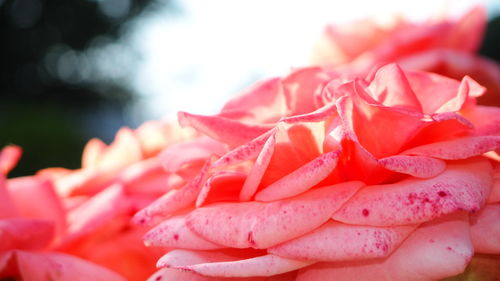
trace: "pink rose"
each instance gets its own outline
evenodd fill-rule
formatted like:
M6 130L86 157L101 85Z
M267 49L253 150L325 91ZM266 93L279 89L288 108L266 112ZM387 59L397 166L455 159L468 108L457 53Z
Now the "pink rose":
M187 169L195 172L184 185L175 187L135 215L135 222L155 225L143 238L147 246L169 248L157 264L161 269L148 280L223 280L230 277L245 280L435 280L461 274L476 253L499 254L500 234L499 158L494 151L500 149L500 108L476 106L475 101L486 90L468 76L459 81L432 73L402 70L398 65L390 64L379 69L370 80L358 78L351 79L317 68L298 69L288 76L259 83L228 103L218 115L208 116L179 113L180 123L210 137L178 144L165 150L161 158L167 170ZM210 147L226 148L210 153Z
M495 62L475 55L480 46L486 23L486 13L484 7L476 7L458 19L448 19L430 20L424 23L416 24L396 16L390 21L364 20L343 26L328 26L325 30L313 53L313 64L318 65L335 67L343 71L363 76L369 74L370 69L392 62L396 62L406 69L414 69L438 73L456 79L460 79L467 74L489 90L489 94L479 98L481 104L500 105L500 66Z

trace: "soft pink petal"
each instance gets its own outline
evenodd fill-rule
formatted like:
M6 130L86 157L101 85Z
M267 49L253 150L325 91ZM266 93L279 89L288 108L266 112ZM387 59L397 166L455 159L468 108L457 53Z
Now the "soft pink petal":
M388 255L414 230L416 226L376 227L351 225L330 221L319 228L310 233L290 241L288 241L268 249L269 253L283 257L302 260L321 261L338 261L359 260L373 258L384 257Z
M457 94L452 98L448 100L435 111L435 113L456 112L460 110L463 106L466 100L470 96L479 96L483 94L485 90L485 88L481 86L471 78L466 75L462 80L457 90Z
M207 161L204 166L196 177L178 190L171 190L134 215L133 220L136 224L148 224L153 223L155 219L171 215L175 212L184 208L195 202L196 199L201 187L202 182L206 180L208 170L210 165L210 161Z
M423 178L428 178L433 177L439 174L444 171L446 167L446 163L442 160L437 159L429 157L421 156L417 156L395 155L378 160L379 164L380 164L385 168L392 171L396 172L410 175L414 177Z
M286 111L286 105L282 82L282 78L273 78L256 84L247 89L242 93L225 104L219 116L244 121L256 121L261 123L272 122L276 122L280 117L285 115Z
M189 249L202 250L219 249L221 246L205 240L194 233L186 226L185 220L185 216L177 216L175 217L169 218L149 231L143 238L144 242L147 246L168 247L172 248Z
M13 249L36 249L34 250L42 249L48 246L53 239L54 235L54 223L50 221L37 219L31 219L17 218L15 219L4 219L0 220L0 252Z
M22 151L21 147L14 145L9 145L0 150L0 174L3 175L7 175L17 164L22 155Z
M479 136L475 137L466 137L452 140L433 143L412 148L402 152L402 154L432 157L447 160L454 160L465 159L498 149L500 149L500 136Z
M310 231L327 221L330 216L364 184L358 182L350 182L326 187L310 191L294 198L266 203L259 202L225 203L196 209L187 216L187 226L204 238L215 243L235 248L266 248L289 239L294 238Z
M37 281L44 281L48 280L59 281L86 281L90 280L101 281L126 281L126 279L111 271L105 268L76 257L59 253L33 253L21 251L17 251L16 253L20 274L24 280Z
M313 111L317 108L314 102L314 97L322 91L327 82L337 75L330 73L318 67L309 67L305 68L297 69L285 78L283 80L283 84L284 94L286 98L287 116L298 115L308 113Z
M239 196L240 201L247 201L251 199L257 190L259 185L272 157L276 140L275 136L271 135L267 140L257 158L245 181L240 193Z
M187 281L213 281L213 278L199 275L199 274L172 268L162 268L148 278L147 281L168 281L172 280Z
M126 191L130 193L138 194L155 195L159 196L171 189L178 188L183 182L182 177L164 170L158 158L154 158L150 158L133 164L122 170L117 177L116 181L121 183Z
M500 254L500 204L487 204L481 211L476 214L471 215L471 237L475 252L479 253L496 254Z
M272 128L272 125L265 125L245 123L217 116L206 116L191 114L183 112L179 112L178 115L179 123L184 127L189 126L206 135L214 139L232 146L239 146L261 135Z
M272 276L299 269L314 263L313 262L288 259L269 254L269 255L262 256L244 260L221 262L206 263L190 265L178 267L179 268L192 271L205 276L224 277L241 277L264 276Z
M212 155L224 155L226 151L224 144L207 137L200 137L195 139L188 141L172 145L161 153L159 157L161 162L167 171L176 172L181 169L183 165L198 161L204 161Z
M29 177L24 177L9 179L7 185L9 193L21 216L27 218L41 219L54 222L56 235L61 235L66 227L66 212L63 208L61 200L56 194L51 181L39 176L27 176Z
M340 151L332 151L322 155L296 170L280 179L262 190L256 195L255 199L258 201L265 201L263 202L278 200L291 197L306 191L323 180L333 171L336 166Z
M454 164L449 164L447 169L436 177L428 179L408 179L392 184L368 186L360 191L339 210L333 215L333 219L350 224L360 225L389 226L424 222L459 210L478 211L486 201L492 184L490 163L482 159L475 159L464 163Z
M16 207L6 187L6 181L5 177L1 174L0 175L0 219L18 216L18 212Z
M477 105L460 113L474 124L475 130L476 135L496 135L500 134L500 107L495 107L483 106Z
M500 201L500 178L497 178L493 180L493 183L491 191L487 202L490 203L499 203Z
M369 87L371 96L381 104L390 107L399 107L414 111L420 112L422 111L421 106L412 89L402 69L396 64L388 64L378 69L372 82L371 82Z
M454 110L447 110L450 111L456 111L462 106L459 103L464 101L463 96L457 97L458 90L460 86L460 82L456 80L437 74L419 71L406 71L406 76L421 105L424 114L432 114L438 112L446 112L445 108L451 109L454 98L457 98L456 103L459 107ZM439 96L435 94L439 92ZM444 105L448 103L448 107Z
M322 121L330 117L335 116L336 116L336 107L335 103L332 102L320 108L319 108L312 112L299 115L296 115L282 118L281 121L290 124L292 124L304 122L317 122Z
M474 254L474 250L470 239L467 220L463 219L463 214L455 214L444 218L424 224L411 234L393 254L384 259L361 261L329 263L317 264L300 271L296 281L344 281L377 280L397 281L401 280L410 281L431 281L461 274Z
M123 215L130 211L130 203L125 194L122 185L116 184L109 187L98 194L92 197L85 202L69 212L68 217L68 224L67 235L64 242L68 243L92 232L106 224L115 220L118 216Z

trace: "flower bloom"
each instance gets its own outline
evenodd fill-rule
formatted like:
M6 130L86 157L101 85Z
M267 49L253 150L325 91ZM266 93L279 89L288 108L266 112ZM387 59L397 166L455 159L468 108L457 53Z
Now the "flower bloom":
M241 278L237 280L435 280L460 274L476 254L500 254L500 213L499 157L494 151L500 149L500 108L475 105L486 89L467 76L460 81L432 73L401 69L396 63L380 67L370 78L348 78L320 68L298 69L286 77L271 79L258 84L226 104L219 114L210 117L179 112L179 123L211 138L181 143L162 152L160 159L167 170L191 169L194 173L185 184L174 188L135 215L134 221L154 226L144 237L146 245L170 249L156 262L161 269L148 280L220 280L224 278ZM208 146L218 147L218 143L223 149L209 152Z
M327 26L322 37L318 42L314 51L312 60L313 64L341 68L345 72L350 72L359 75L369 75L369 70L391 62L396 62L406 69L414 69L438 73L456 79L460 79L466 75L470 76L488 89L490 93L480 98L480 103L500 106L500 66L495 62L479 56L476 53L480 46L486 23L486 13L483 7L476 7L458 19L449 19L443 18L431 20L424 23L416 24L396 16L390 20L366 19L343 26Z

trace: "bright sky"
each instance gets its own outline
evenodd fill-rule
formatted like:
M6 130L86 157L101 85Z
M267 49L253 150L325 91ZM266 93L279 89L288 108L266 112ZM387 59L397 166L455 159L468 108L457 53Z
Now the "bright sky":
M340 1L336 0L325 1L315 0L302 1L268 0L239 1L223 0L185 0L176 2L183 12L176 17L160 15L146 19L137 26L132 37L133 42L142 50L143 63L138 70L138 75L133 83L139 93L144 97L142 106L148 108L146 115L147 119L173 116L180 110L204 114L215 113L230 96L245 87L262 78L285 74L290 68L307 64L312 45L321 33L324 25L329 22L346 22L371 15L389 14L394 11L401 11L412 18L419 19L447 10L457 13L478 2L474 0L420 0L416 1L390 0L365 1L359 0ZM488 7L498 7L499 0L485 0Z

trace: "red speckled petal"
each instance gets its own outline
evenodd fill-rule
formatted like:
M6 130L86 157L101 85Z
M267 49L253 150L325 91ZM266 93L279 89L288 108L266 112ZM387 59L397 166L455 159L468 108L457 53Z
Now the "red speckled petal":
M199 274L172 268L162 268L155 273L146 280L149 281L168 281L172 280L187 281L214 281L213 278L199 275Z
M42 249L48 245L52 241L54 233L54 223L50 221L37 219L25 219L18 218L14 219L4 219L0 220L0 251L4 251L14 249Z
M469 226L464 214L455 214L423 225L414 232L387 258L374 260L330 263L320 263L300 271L296 281L357 281L361 280L408 281L431 281L453 276L462 273L474 253L468 230Z
M335 169L340 151L331 151L320 156L268 186L258 193L255 198L258 201L262 201L267 202L291 197L306 191L323 180Z
M492 184L490 163L484 159L476 159L458 164L449 164L447 169L439 175L433 178L423 180L417 179L407 179L394 184L367 186L360 191L339 210L333 215L333 219L350 224L361 225L386 226L420 223L460 210L475 211L479 210L486 201Z
M397 155L379 159L378 163L388 170L409 175L420 178L428 178L433 177L439 174L444 171L446 167L446 163L442 160L437 159L423 156L415 156Z
M221 246L205 240L194 233L185 225L185 216L176 216L166 220L148 232L144 237L144 243L148 246L166 247L186 249L203 250L217 249L221 248Z
M490 204L485 206L481 211L476 214L471 215L471 237L475 251L479 253L496 254L500 254L500 204Z
M275 125L264 125L244 123L238 121L217 116L206 116L191 114L183 112L179 112L178 115L179 122L183 127L188 126L192 127L198 131L214 139L232 146L238 146L244 144L271 129Z
M275 135L271 135L268 139L264 145L253 166L243 186L239 195L240 201L247 201L251 199L257 190L259 185L266 170L269 164L274 151L274 148L276 141Z
M282 242L302 235L316 228L328 220L331 215L364 184L360 182L349 182L312 190L299 196L289 199L267 203L258 202L226 203L196 209L187 216L187 226L204 238L215 243L235 248L267 248Z
M219 142L204 136L192 140L170 146L159 155L160 160L166 170L172 172L176 172L181 169L183 165L197 161L204 161L212 155L222 155L226 153L225 145Z
M61 200L57 195L51 182L44 177L34 176L30 176L26 177L22 177L9 179L7 182L7 186L10 196L21 216L27 218L41 219L53 222L55 227L55 234L60 235L63 233L66 227L66 212L63 208Z
M54 281L86 281L90 280L99 281L126 281L126 279L111 271L105 268L76 257L64 254L56 253L33 253L21 251L16 251L18 265L22 280L39 281L53 280Z
M296 270L310 265L315 262L288 259L273 255L267 255L244 260L221 262L208 263L191 265L179 267L180 269L190 270L202 275L218 277L218 276L225 277L241 277L264 276L272 276Z
M213 168L221 166L232 165L247 160L257 157L270 136L275 134L276 130L272 128L271 130L248 142L230 151L214 162L212 166Z
M493 150L500 149L500 136L478 136L476 137L467 137L453 140L434 143L420 146L405 151L401 154L410 155L416 155L432 157L447 160L452 160L465 159L485 153Z
M268 249L268 253L288 258L294 259L318 261L340 261L357 260L384 257L388 255L414 230L416 226L377 227L349 225L332 221L330 221L319 228L308 234Z
M5 175L7 175L17 164L17 163L21 157L22 153L22 151L21 147L14 145L9 145L0 150L0 174Z
M153 223L156 218L168 216L186 207L195 202L201 187L201 184L206 178L208 170L211 161L207 161L197 176L187 184L178 190L171 190L135 214L132 221L137 224L148 224Z

